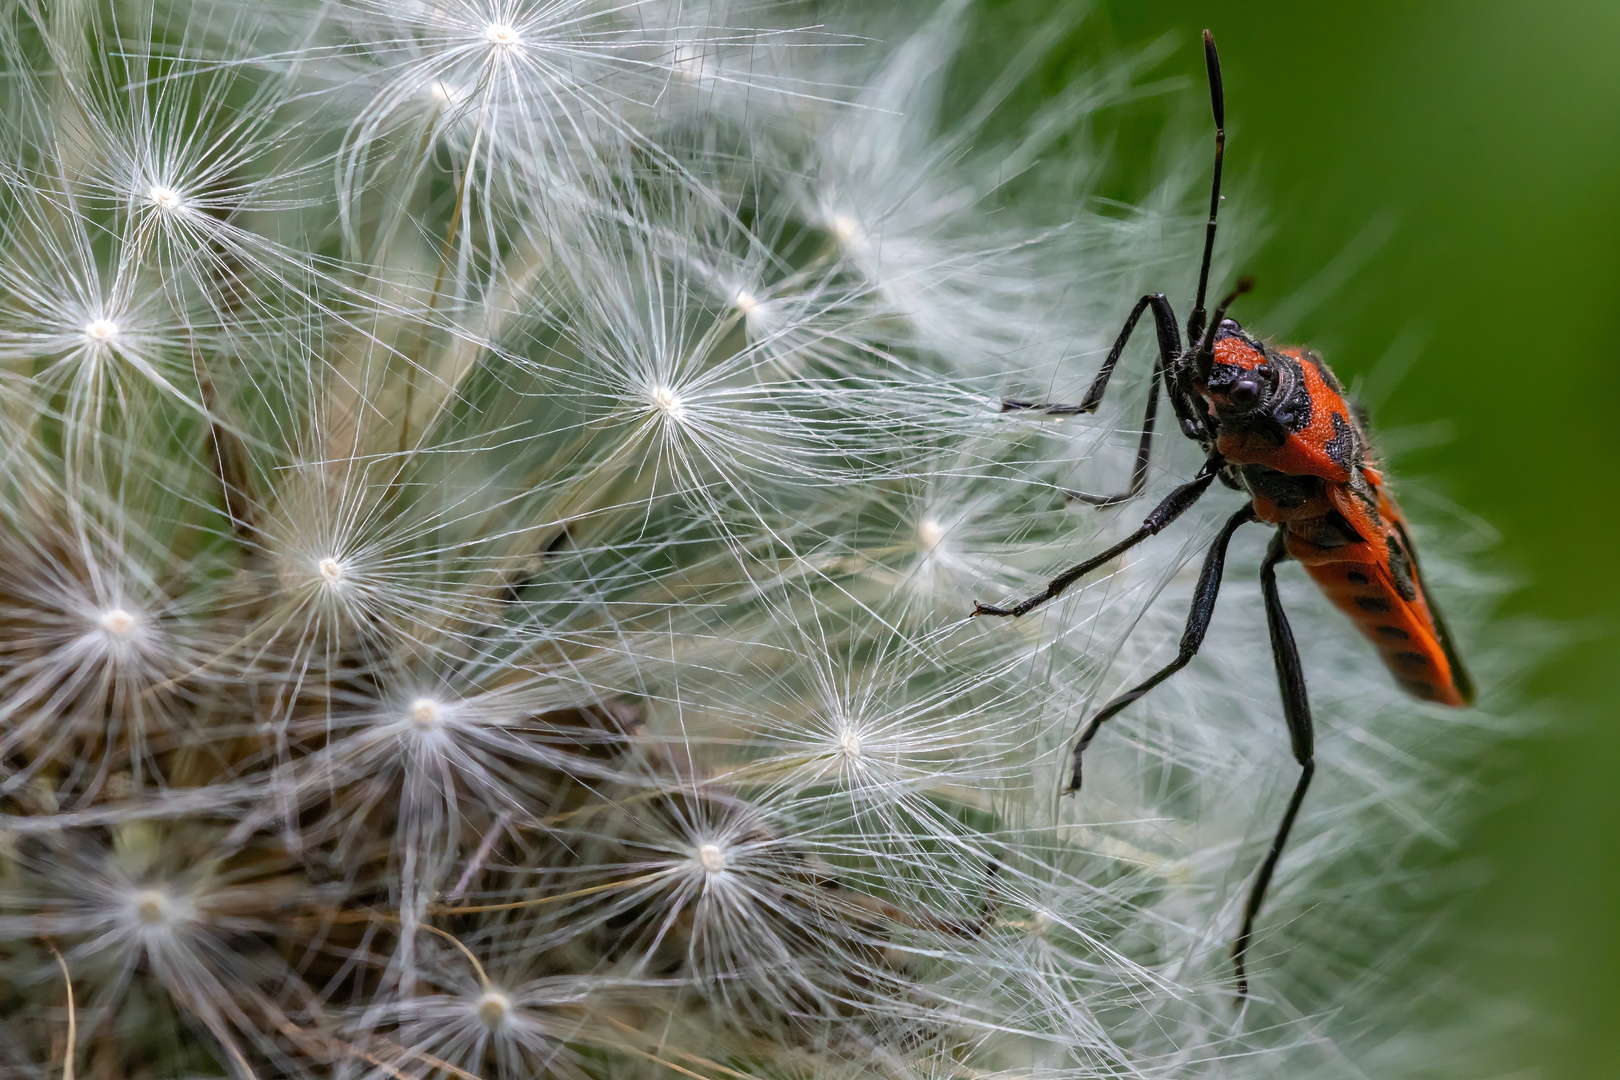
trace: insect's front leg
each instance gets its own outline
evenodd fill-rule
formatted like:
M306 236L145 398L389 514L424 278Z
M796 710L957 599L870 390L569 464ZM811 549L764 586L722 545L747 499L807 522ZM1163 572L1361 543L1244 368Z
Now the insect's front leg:
M1043 603L1060 595L1067 587L1087 574L1160 531L1194 504L1207 490L1224 465L1224 460L1217 452L1208 459L1193 480L1174 489L1147 517L1139 528L1128 537L1099 554L1067 569L1052 579L1042 591L1011 608L1000 608L975 602L973 616L986 615L1020 617Z
M1098 506L1109 506L1137 497L1145 484L1155 426L1161 379L1180 353L1180 332L1173 309L1164 294L1150 294L1138 300L1090 387L1079 404L1071 404L1004 399L1001 411L1035 411L1050 415L1074 415L1094 412L1099 405L1116 366L1143 312L1151 308L1156 331L1158 355L1154 365L1136 458L1128 486L1123 492L1113 495L1099 496L1076 491L1064 491L1067 497Z

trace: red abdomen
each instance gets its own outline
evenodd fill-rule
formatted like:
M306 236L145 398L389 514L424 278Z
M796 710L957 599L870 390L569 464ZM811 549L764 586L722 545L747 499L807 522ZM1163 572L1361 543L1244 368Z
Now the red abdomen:
M1335 606L1347 614L1362 633L1378 649L1383 660L1403 688L1419 698L1453 706L1469 705L1473 697L1472 685L1449 642L1443 622L1427 598L1399 511L1383 490L1376 473L1368 470L1379 513L1358 515L1357 530L1378 536L1377 540L1321 548L1291 524L1283 524L1288 550L1305 568ZM1360 501L1346 491L1330 492L1333 502L1346 507Z

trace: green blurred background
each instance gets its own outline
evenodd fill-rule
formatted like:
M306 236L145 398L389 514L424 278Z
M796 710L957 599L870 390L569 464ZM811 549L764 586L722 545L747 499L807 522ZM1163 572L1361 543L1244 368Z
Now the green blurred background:
M1524 581L1507 608L1563 624L1577 639L1541 668L1529 691L1550 702L1554 723L1512 744L1487 772L1498 799L1464 838L1462 855L1490 866L1488 884L1466 896L1453 953L1440 959L1483 990L1520 995L1542 1014L1513 1038L1516 1061L1501 1060L1500 1075L1531 1065L1550 1078L1620 1078L1620 686L1615 612L1620 611L1620 499L1614 484L1620 452L1620 357L1620 4L1585 2L1367 2L1350 5L1277 0L1102 0L1042 76L1048 93L1093 56L1140 49L1170 34L1175 49L1152 77L1186 76L1165 98L1124 109L1113 131L1120 171L1104 187L1121 198L1140 197L1160 130L1205 104L1199 30L1212 27L1220 44L1227 90L1229 207L1240 197L1263 206L1270 238L1242 265L1262 286L1248 306L1254 329L1314 343L1346 379L1367 375L1393 345L1423 343L1397 390L1378 403L1375 418L1386 430L1448 419L1451 438L1402 453L1397 467L1483 517L1503 534L1489 558ZM1065 0L981 0L982 49L1008 56L1011 42L1026 40ZM1322 303L1268 329L1264 311L1358 251L1366 258Z

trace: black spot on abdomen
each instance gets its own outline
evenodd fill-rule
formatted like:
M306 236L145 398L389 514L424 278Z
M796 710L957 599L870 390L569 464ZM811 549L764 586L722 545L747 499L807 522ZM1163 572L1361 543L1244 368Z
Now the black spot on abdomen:
M1319 517L1294 526L1313 543L1320 547L1331 549L1366 542L1364 538L1356 528L1342 513L1334 509ZM1367 579L1363 576L1359 584L1367 584ZM1355 581L1352 576L1347 575L1347 580Z
M1389 600L1381 596L1354 597L1354 602L1359 609L1365 612L1373 614L1385 614L1390 612L1392 608Z
M1426 681L1403 677L1398 679L1401 686L1414 696L1424 700L1434 700L1438 699L1438 693L1434 685Z
M1386 534L1386 543L1391 574L1396 590L1402 598L1408 601L1415 600L1417 595L1416 586L1412 578L1410 557L1395 537Z

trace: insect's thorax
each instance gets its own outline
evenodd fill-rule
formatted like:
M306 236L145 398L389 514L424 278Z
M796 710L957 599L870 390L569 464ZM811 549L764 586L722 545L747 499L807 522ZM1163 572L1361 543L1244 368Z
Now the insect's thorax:
M1292 476L1314 476L1330 483L1353 483L1359 466L1363 463L1365 442L1360 427L1336 377L1317 356L1303 349L1278 349L1262 344L1228 323L1216 335L1213 366L1206 384L1199 388L1216 422L1216 447L1231 464L1261 466ZM1240 390L1258 385L1260 396L1248 409L1238 403Z
M1367 463L1363 431L1337 379L1320 359L1302 348L1279 349L1257 341L1229 320L1217 332L1209 378L1195 387L1213 419L1213 444L1226 461L1229 477L1250 494L1258 517L1284 526L1290 536L1328 551L1359 543L1381 544L1385 531L1374 489L1382 480Z

